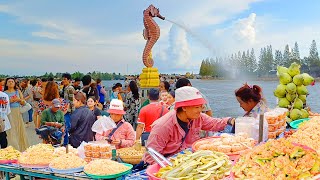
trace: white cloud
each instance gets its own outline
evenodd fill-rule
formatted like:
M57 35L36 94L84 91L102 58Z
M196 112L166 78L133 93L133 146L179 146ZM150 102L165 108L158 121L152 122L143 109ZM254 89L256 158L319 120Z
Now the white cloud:
M178 19L181 21L186 22L189 27L194 28L205 26L210 26L218 24L223 22L227 20L237 14L249 9L249 5L252 3L257 2L262 0L223 0L225 1L217 0L204 0L206 1L201 1L201 3L194 1L194 3L191 10L190 8L187 13L181 13L180 17Z
M238 21L235 26L236 31L234 31L236 36L237 37L241 40L248 41L252 44L255 42L256 38L256 34L255 25L256 15L255 13L251 13L248 18L240 19Z
M180 28L175 25L172 25L172 26L169 33L169 44L167 48L163 51L155 55L155 61L156 59L155 65L159 68L161 72L174 72L174 70L181 69L188 69L192 68L192 64L191 59L192 55L187 38L187 36L186 31Z
M40 32L32 32L32 35L36 37L40 37L45 38L56 40L63 40L63 38L58 36L57 34L50 32L42 31L38 31Z

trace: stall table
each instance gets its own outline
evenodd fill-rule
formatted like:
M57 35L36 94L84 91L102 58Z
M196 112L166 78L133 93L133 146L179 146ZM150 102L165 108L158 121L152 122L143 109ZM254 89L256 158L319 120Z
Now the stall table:
M21 180L25 180L25 176L26 176L30 179L34 178L35 177L39 178L43 178L59 180L74 179L79 180L90 179L83 173L63 174L54 173L48 169L47 168L43 169L24 168L19 166L15 164L9 164L7 165L0 165L0 172L4 172L5 176L5 180L10 180L10 176L9 173L11 173L19 175Z

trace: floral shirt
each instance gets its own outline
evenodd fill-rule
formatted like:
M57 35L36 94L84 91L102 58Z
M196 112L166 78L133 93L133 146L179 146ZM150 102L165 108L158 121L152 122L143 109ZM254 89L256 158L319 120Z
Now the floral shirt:
M264 100L261 100L261 101L257 103L257 104L251 111L246 113L244 116L247 117L251 117L258 118L260 114L263 114L268 111L268 108Z
M45 104L43 99L40 99L38 103L38 108L39 106L38 113L40 114L46 109L50 108L52 106ZM60 109L63 113L64 112L67 110L68 106L68 104L64 99L60 98L59 98L61 105Z
M130 124L131 124L135 123L132 121L137 121L138 113L141 102L140 97L137 99L134 98L132 92L129 92L126 97L124 105L127 108L125 118Z

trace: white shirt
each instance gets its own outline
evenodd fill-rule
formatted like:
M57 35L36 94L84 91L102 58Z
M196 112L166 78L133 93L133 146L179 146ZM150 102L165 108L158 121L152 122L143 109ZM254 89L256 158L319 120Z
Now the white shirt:
M11 125L7 115L11 113L10 104L9 96L5 93L1 91L0 92L0 115L5 121L5 127L4 131L8 131L7 130L11 129Z

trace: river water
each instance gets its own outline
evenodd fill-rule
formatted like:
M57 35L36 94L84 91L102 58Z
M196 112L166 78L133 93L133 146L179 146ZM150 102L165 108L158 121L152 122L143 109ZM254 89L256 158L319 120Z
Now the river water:
M193 86L199 89L202 93L206 95L209 101L210 105L213 110L215 117L223 117L227 116L236 117L241 116L245 113L237 101L234 94L236 89L242 86L246 81L226 80L204 80L192 79L191 82ZM248 81L248 85L259 85L263 90L263 94L267 101L269 107L273 109L276 105L277 98L273 95L273 91L278 84L278 81ZM309 94L307 98L307 104L311 107L312 111L316 112L320 112L320 98L317 93L320 93L320 86L317 82L315 86L308 86ZM103 86L104 84L108 90L115 83L119 82L124 84L124 81L103 81Z

